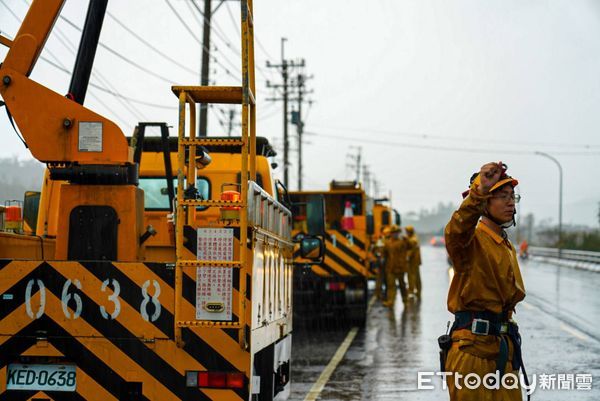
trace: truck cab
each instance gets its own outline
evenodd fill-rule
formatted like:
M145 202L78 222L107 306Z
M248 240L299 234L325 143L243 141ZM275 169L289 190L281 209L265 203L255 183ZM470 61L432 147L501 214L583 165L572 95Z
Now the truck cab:
M350 181L331 181L329 191L311 191L289 192L294 209L294 235L300 235L306 231L307 212L300 207L294 206L306 203L309 197L318 195L324 197L325 209L325 257L319 264L308 264L297 254L295 260L296 268L294 272L294 317L299 327L327 322L343 328L349 324L363 326L366 321L368 286L368 280L375 275L370 271L369 254L371 238L369 227L372 220L369 200L359 182Z
M175 238L173 220L169 217L172 213L172 200L169 196L167 179L171 179L175 188L177 184L177 138L169 137L169 155L172 171L168 178L166 173L164 149L160 137L145 137L143 141L140 164L140 186L144 191L145 208L144 215L144 226L152 226L156 234L148 239L146 245L146 256L147 260L164 261L175 260ZM212 161L198 171L195 186L199 196L206 200L219 200L223 191L239 189L240 177L241 156L234 147L212 147L208 146L204 148ZM276 153L265 137L257 137L256 146L256 184L272 197L277 200L278 195L275 187L275 183L269 158L276 156ZM207 208L199 206L195 211L195 218L198 223L218 220L220 211L215 208Z

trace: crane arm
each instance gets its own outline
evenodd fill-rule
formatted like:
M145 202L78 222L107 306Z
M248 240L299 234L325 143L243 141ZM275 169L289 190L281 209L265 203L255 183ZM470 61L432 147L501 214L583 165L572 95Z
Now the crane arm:
M22 134L33 156L42 162L81 165L123 165L132 163L133 152L119 127L110 120L30 79L29 76L60 13L65 0L34 0L15 38L10 45L9 51L0 67L0 93Z

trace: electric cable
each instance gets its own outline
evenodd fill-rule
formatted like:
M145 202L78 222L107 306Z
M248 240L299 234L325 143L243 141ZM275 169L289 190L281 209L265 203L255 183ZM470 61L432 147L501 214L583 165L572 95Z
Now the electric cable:
M414 133L393 131L376 129L365 129L353 127L337 127L317 125L312 125L316 127L324 129L343 131L364 132L387 135L396 136L408 137L420 139L425 139L446 140L450 141L463 140L472 141L474 137L458 136L451 136L447 137L439 135L435 135ZM600 144L584 144L562 143L557 143L522 141L515 141L496 139L486 139L482 139L487 143L505 144L522 146L520 145L543 146L579 147L581 148L590 149L600 147Z
M210 54L210 50L196 37L193 31L170 2L169 0L165 0L166 3L171 10L175 15L177 19L181 22L184 27L196 42L206 51ZM228 68L221 63L216 57L212 56L211 59L225 70L226 74L234 78L239 82L241 82L241 80L238 76L231 73ZM230 65L233 70L236 71L241 67L235 66L228 58L224 58Z
M430 150L459 152L468 153L496 153L515 154L528 155L535 154L535 151L502 149L482 148L460 148L444 146L423 145L417 144L378 140L371 138L368 139L328 134L307 131L304 133L315 135L326 138L349 141L357 143L372 144L399 147ZM600 152L553 152L558 155L587 156L595 156L600 155ZM363 131L361 132L365 133L368 131Z
M164 59L170 62L193 75L197 75L197 72L188 67L176 60L166 54L147 41L132 30L109 11L107 11L107 15L111 18L120 26L139 41L159 55Z

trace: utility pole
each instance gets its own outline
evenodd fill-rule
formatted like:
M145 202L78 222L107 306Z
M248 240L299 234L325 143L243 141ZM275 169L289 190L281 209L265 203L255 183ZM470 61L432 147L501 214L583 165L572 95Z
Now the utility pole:
M379 196L380 190L380 184L381 184L379 180L375 179L373 180L374 192L373 197L376 198L380 197Z
M347 166L355 170L355 180L358 184L360 182L361 174L361 162L362 158L361 155L362 151L362 147L350 146L350 148L358 150L356 155L348 154L347 153L347 158L350 159L351 164L350 162Z
M365 193L369 198L371 186L370 183L371 178L371 174L367 165L363 165L363 177L364 189Z
M271 98L266 100L273 101L283 101L283 142L284 154L283 156L284 184L287 188L289 181L289 156L288 117L289 89L289 71L291 68L302 67L304 66L304 60L297 61L285 59L284 47L287 40L286 38L281 38L281 64L271 64L268 60L266 65L267 67L280 69L282 77L282 84L273 85L267 80L267 88L282 89L283 91L281 98Z
M301 191L302 189L302 140L303 126L304 124L302 120L302 107L304 83L304 74L298 74L298 80L297 84L298 90L298 102L297 119L296 123L298 139L298 190Z
M230 108L228 115L228 136L231 137L233 129L234 121L236 114L234 107Z
M208 86L209 80L210 41L211 25L212 9L211 0L204 0L204 14L202 51L201 66L201 80L200 84L203 86ZM207 104L203 103L199 105L200 111L198 133L198 137L207 137L208 113L208 109Z
M297 110L292 112L292 124L296 125L298 138L298 190L302 190L303 186L303 135L304 121L302 113L302 106L305 101L305 95L312 93L312 90L308 91L306 89L306 81L313 78L313 76L307 76L302 72L297 75L297 79L291 83L297 88L297 95L296 99L291 99L297 101ZM309 106L313 102L309 101Z

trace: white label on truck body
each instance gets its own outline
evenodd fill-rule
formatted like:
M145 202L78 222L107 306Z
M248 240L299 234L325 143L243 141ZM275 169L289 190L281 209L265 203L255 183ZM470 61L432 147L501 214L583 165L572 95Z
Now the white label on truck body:
M233 268L198 266L196 274L196 320L232 321ZM197 228L197 260L207 260L232 261L234 241L233 229L227 228Z
M103 126L102 122L79 122L79 137L78 150L81 152L102 152L103 148L102 144L103 140Z

